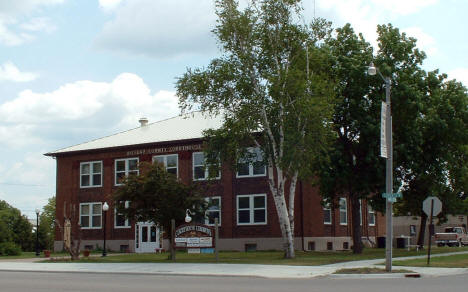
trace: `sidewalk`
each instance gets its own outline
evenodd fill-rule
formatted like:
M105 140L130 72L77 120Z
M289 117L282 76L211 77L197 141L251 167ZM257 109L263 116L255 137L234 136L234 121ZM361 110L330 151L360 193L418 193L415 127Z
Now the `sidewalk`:
M330 276L337 270L344 268L375 267L383 268L384 259L369 260L339 263L335 264L319 266L296 266L274 265L232 264L198 264L176 263L56 263L36 262L44 258L34 259L21 259L8 261L0 260L0 271L7 271L55 272L84 273L104 273L127 274L175 275L206 276L240 276L274 278L310 278L324 276ZM447 268L405 267L403 268L421 274L422 277L427 277L462 274L468 274L468 268ZM404 277L404 274L375 274L363 275L332 275L340 278L348 276L351 277L372 278L381 277ZM426 256L414 256L412 257L394 258L394 260L399 260L417 258L423 258ZM467 253L467 252L451 253L433 255L432 257L454 254Z

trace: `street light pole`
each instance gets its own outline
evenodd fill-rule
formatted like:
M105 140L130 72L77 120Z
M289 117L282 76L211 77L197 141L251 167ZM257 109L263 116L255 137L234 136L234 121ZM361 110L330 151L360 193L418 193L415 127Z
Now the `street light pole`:
M107 212L109 208L109 207L107 203L108 202L104 202L103 207L102 207L104 219L103 226L103 248L102 257L103 257L107 256L106 245L106 224Z
M373 63L370 63L368 70L368 74L371 75L378 73L385 83L386 95L386 118L385 122L386 146L387 153L386 158L386 213L386 271L391 273L392 269L392 252L393 230L393 202L396 198L393 193L393 152L392 129L391 104L391 79L388 77L384 77Z
M39 232L39 216L40 210L38 209L35 210L36 214L36 236L35 251L35 255L38 256L40 255L39 246L39 236L38 238Z

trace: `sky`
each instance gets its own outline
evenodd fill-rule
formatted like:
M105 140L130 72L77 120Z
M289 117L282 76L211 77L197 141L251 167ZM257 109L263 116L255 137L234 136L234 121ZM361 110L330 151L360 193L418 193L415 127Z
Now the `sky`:
M175 80L190 68L202 67L221 54L211 32L216 23L213 0L0 0L0 200L4 200L30 218L35 218L35 208L41 209L55 193L55 160L42 154L55 150L137 127L139 117L146 117L152 122L178 115L180 111L175 93ZM350 22L355 30L363 33L367 41L375 45L377 24L391 24L418 40L418 47L428 54L423 68L427 70L438 69L468 86L468 35L467 0L303 0L305 20L317 17L327 18L336 28Z

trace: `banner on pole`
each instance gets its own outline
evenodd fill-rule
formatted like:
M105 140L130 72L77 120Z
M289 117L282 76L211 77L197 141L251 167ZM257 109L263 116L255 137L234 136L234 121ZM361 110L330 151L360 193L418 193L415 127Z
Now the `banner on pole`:
M382 102L381 109L381 124L380 151L380 156L384 158L388 158L387 149L387 135L386 130L387 110L387 106L385 102Z

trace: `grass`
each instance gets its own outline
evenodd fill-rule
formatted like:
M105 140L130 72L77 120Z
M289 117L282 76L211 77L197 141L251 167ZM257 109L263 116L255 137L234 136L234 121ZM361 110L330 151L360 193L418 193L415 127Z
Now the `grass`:
M3 260L20 259L33 258L37 258L37 255L36 257L35 252L23 252L19 255L15 256L6 256L0 255L0 261ZM61 257L66 256L69 254L62 252L58 253L53 253L52 252L51 257ZM40 258L44 258L44 254L42 252L39 257Z
M468 268L468 254L461 254L457 255L445 256L435 257L431 257L430 262L430 267L434 267L457 268ZM394 261L393 264L399 266L408 266L423 267L427 267L427 257L422 259L417 259L401 261Z
M379 274L388 273L385 269L379 268L370 268L367 267L363 268L349 268L341 269L337 270L334 274ZM393 270L389 273L412 273L414 272L409 270L403 269L391 269Z
M349 251L319 252L307 252L297 251L295 259L284 259L282 252L276 251L238 252L219 252L219 263L244 264L262 264L285 265L322 265L343 262L361 260L385 258L385 249L379 249L365 248L363 254L356 255ZM134 253L126 254L115 254L105 257L100 257L100 252L91 252L92 257L87 258L81 257L79 262L106 263L170 263L169 257L169 253L155 254L156 253L146 254L138 254ZM177 252L177 262L184 263L216 263L214 254L188 254L184 252ZM399 249L393 249L393 257L424 255L427 251L410 251ZM437 247L432 250L432 254L457 251L468 250L468 248L457 248ZM55 262L62 262L68 260L62 259L51 259Z

